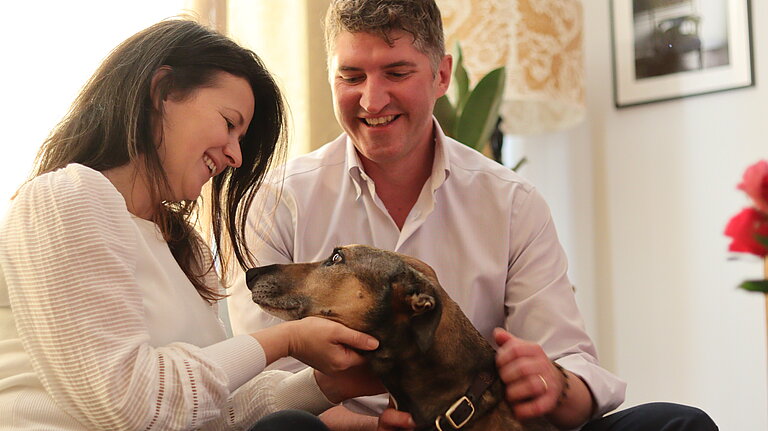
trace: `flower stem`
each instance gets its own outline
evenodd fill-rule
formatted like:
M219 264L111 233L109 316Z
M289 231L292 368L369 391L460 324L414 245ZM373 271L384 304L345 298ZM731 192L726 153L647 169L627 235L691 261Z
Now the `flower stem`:
M766 327L766 331L767 347L768 345L768 293L764 293L765 301L765 311ZM764 278L768 279L768 257L764 257Z

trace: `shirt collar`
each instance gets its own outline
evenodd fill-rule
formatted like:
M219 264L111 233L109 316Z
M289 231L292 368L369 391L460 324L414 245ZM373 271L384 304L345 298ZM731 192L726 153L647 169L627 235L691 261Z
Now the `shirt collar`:
M431 174L429 180L431 191L435 191L443 184L450 174L450 161L448 153L445 150L445 142L447 138L435 117L433 117L434 132L435 140L435 151ZM354 145L349 135L345 135L346 157L346 165L348 168L348 172L353 181L356 192L356 199L360 198L362 185L371 179L365 172Z
M349 135L345 134L346 160L346 165L348 168L348 174L350 175L356 191L356 199L360 198L362 190L361 188L364 183L371 179L364 173L363 167L351 138Z
M435 153L433 162L432 173L430 177L431 189L433 191L437 190L446 180L450 175L450 158L445 145L447 138L438 122L436 118L433 117L433 121L435 134Z

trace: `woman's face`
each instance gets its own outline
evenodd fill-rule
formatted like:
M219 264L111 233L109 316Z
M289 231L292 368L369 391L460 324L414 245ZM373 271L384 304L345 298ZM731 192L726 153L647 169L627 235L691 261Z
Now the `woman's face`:
M184 99L180 99L171 94L163 101L162 140L158 148L158 152L171 187L174 201L198 199L204 184L229 166L236 168L240 166L242 162L240 143L252 119L255 103L252 90L247 80L224 72L219 72L215 77L212 85L195 90Z

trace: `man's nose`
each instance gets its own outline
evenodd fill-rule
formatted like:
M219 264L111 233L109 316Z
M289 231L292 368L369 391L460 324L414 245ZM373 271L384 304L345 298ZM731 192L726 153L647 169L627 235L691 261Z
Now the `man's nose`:
M360 101L360 105L366 112L374 114L381 112L390 102L389 90L386 84L383 83L378 80L368 78L364 84Z

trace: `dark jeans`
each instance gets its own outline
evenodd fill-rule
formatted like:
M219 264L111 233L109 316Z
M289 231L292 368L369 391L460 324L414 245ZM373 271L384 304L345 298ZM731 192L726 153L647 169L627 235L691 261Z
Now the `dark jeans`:
M585 425L581 431L718 431L718 427L706 413L697 408L671 403L650 403L629 408L592 421ZM319 418L306 412L297 410L287 410L268 415L256 423L249 431L329 431Z
M590 422L582 428L582 431L717 431L718 427L706 413L697 408L671 403L648 403L620 411Z
M329 431L325 424L317 417L307 412L296 410L284 410L268 415L257 422L249 431Z

